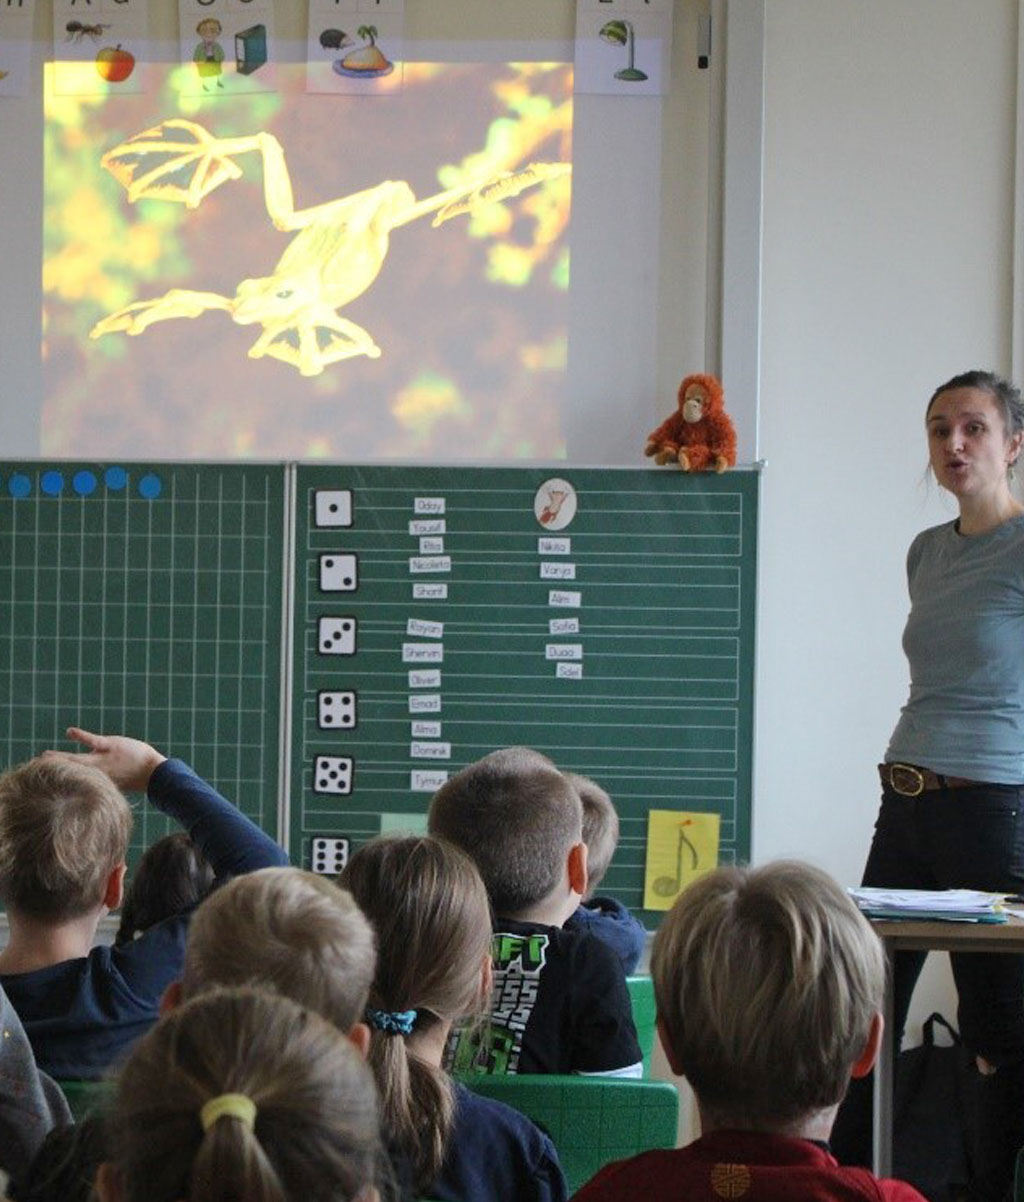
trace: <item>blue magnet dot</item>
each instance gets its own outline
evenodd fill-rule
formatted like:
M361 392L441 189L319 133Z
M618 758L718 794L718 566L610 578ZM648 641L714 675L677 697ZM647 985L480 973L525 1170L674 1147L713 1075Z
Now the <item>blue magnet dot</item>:
M31 482L28 476L19 473L11 476L8 482L8 490L11 496L18 498L22 498L28 496L31 491Z
M104 474L104 479L107 487L113 490L119 490L124 488L127 482L127 473L123 467L114 466L107 469Z
M72 485L75 492L79 495L84 497L92 494L95 490L97 486L97 477L90 471L84 470L77 473L73 478Z
M160 495L162 487L160 479L154 474L147 474L139 481L138 488L139 493L143 498L150 499L154 499Z
M61 472L53 470L44 473L41 477L40 482L40 486L43 493L49 496L59 496L63 490L64 486L64 480Z

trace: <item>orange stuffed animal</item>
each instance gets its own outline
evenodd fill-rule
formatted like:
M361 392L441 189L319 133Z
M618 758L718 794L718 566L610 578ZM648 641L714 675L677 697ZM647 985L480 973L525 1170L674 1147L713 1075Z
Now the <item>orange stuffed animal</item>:
M721 384L715 377L705 374L694 374L683 378L678 391L678 410L649 435L644 453L660 464L677 462L684 471L714 470L720 473L736 463L736 436L732 421L724 409L724 397Z

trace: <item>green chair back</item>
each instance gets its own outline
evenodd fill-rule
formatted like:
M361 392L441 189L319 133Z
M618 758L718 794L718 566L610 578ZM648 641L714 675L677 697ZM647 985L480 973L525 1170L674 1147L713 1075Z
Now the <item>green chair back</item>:
M57 1081L67 1100L75 1122L79 1121L91 1110L106 1104L112 1099L114 1091L113 1082L105 1080L76 1080L67 1079Z
M631 1002L633 1018L643 1058L643 1076L648 1079L651 1074L651 1063L656 1031L656 1010L652 978L648 975L636 975L625 978Z
M609 1161L630 1157L648 1149L676 1146L679 1102L677 1088L669 1082L592 1076L473 1074L459 1078L473 1091L510 1105L531 1119L549 1135L557 1150L571 1195Z

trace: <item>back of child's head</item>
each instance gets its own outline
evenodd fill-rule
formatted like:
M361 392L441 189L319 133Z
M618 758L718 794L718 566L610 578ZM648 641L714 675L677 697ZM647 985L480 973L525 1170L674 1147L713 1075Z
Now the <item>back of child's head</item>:
M592 779L577 774L567 773L567 778L579 796L582 806L582 838L587 847L588 886L586 896L590 898L605 875L619 840L619 819L613 803L608 793Z
M149 847L139 861L126 891L115 943L120 944L129 942L138 934L166 919L184 913L199 904L211 889L214 879L213 869L202 852L186 832L177 832L166 836Z
M123 795L103 772L82 763L44 754L0 775L0 900L8 909L47 922L57 923L81 916L101 905L111 871L124 862L132 824L131 810Z
M120 1180L120 1202L351 1202L374 1183L380 1148L376 1093L370 1074L356 1049L332 1024L289 999L257 990L219 990L194 999L164 1017L134 1048L120 1074L109 1123L112 1173Z
M429 810L429 831L459 846L476 861L497 916L513 917L549 896L562 879L569 850L582 841L582 805L574 788L547 758L528 748L512 747L493 752L451 777L434 795Z
M371 841L354 854L340 878L373 923L380 952L366 1016L371 1028L369 1059L377 1080L385 1131L410 1161L418 1190L429 1189L441 1168L454 1117L453 1096L447 1074L408 1052L406 1037L442 1022L478 1013L487 1006L483 986L491 939L490 912L485 887L471 859L451 843L429 837L384 837Z
M671 1058L692 1085L705 1115L717 1126L778 1130L837 1104L844 1095L853 1068L867 1047L874 1017L881 1007L886 965L880 942L851 899L826 873L803 863L780 861L757 868L722 867L688 886L676 901L655 938L651 966L660 1025Z
M214 987L252 985L271 988L324 1016L345 1033L362 1018L375 966L374 931L350 894L328 879L293 867L265 868L233 879L212 893L199 907L192 920L186 944L182 982L182 997L191 998Z

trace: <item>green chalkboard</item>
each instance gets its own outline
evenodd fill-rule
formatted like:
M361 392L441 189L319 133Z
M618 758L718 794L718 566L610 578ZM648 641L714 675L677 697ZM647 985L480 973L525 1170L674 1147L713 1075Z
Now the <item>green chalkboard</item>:
M283 621L284 469L278 466L0 462L0 767L11 766L49 747L71 748L63 732L70 723L101 732L133 734L187 761L266 829L277 832L280 755L281 630ZM150 807L138 805L131 857L170 829L169 822Z
M675 471L524 467L492 468L27 462L0 464L0 767L16 763L47 747L67 747L66 725L132 733L186 760L267 830L288 841L293 860L311 865L313 838L347 839L350 849L383 830L418 826L438 782L494 747L523 742L549 755L560 767L594 777L610 792L621 814L623 839L603 887L640 912L649 809L694 810L720 814L722 861L749 856L757 506L758 480L753 470L694 478ZM140 804L132 857L168 829L167 821Z
M416 825L440 779L498 746L527 743L550 756L560 767L593 777L611 793L623 821L620 848L602 888L641 913L648 810L716 811L721 817L720 861L749 857L757 505L758 481L753 470L697 477L673 471L558 468L448 468L308 466L296 470L291 849L308 863L314 836L343 837L353 847L389 826Z

